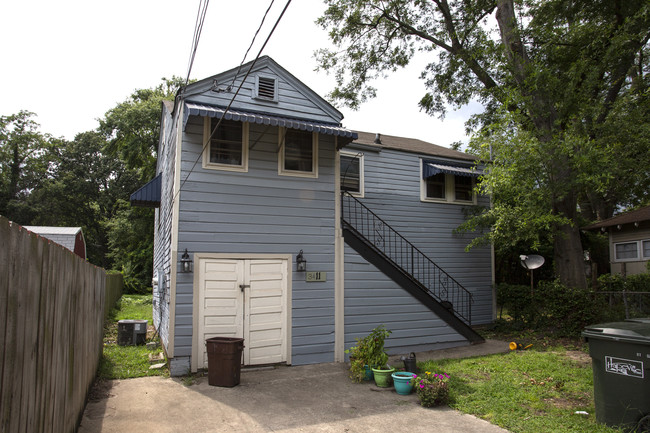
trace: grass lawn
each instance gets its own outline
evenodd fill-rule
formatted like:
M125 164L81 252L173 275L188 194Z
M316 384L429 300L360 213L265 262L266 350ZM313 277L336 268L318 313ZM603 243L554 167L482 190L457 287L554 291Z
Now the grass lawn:
M149 327L147 334L147 342L158 341L158 336L154 336L152 314L152 295L123 295L111 313L106 323L103 351L97 378L105 380L133 378L147 376L169 376L167 367L159 369L150 369L149 357L159 355L161 351L160 345L150 349L146 345L134 346L117 346L117 322L124 319L141 320L147 320Z
M531 433L550 432L594 433L619 431L597 423L595 419L591 362L586 345L578 341L563 345L551 346L547 342L539 341L527 350L519 350L504 354L462 359L419 362L418 366L422 372L445 373L450 374L450 407L479 417L513 432ZM574 413L582 410L589 415Z

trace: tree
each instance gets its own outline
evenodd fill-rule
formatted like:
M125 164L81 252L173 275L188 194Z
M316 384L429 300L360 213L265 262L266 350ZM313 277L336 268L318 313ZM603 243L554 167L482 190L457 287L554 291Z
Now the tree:
M53 140L49 135L45 135L39 132L39 125L32 118L36 114L23 110L18 113L6 116L0 116L0 214L21 224L29 224L33 213L25 203L27 197L48 175L49 164L48 157Z
M155 176L156 156L159 140L161 101L167 99L173 99L177 90L184 84L184 80L176 75L170 79L163 78L161 84L154 88L136 90L123 102L108 111L100 122L99 130L105 134L109 143L107 149L109 154L120 157L126 164L128 168L134 168L141 171L141 180L148 180Z
M326 29L338 51L320 50L317 55L321 68L334 72L338 84L330 96L354 108L377 93L371 82L407 64L418 52L433 58L422 73L428 90L419 103L428 113L444 115L446 106L459 107L474 99L482 103L486 111L470 120L469 126L480 130L472 145L489 166L480 187L494 196L495 207L476 216L474 224L490 222L492 229L483 239L502 240L514 234L519 240L549 236L553 243L555 271L564 284L574 287L585 287L583 252L579 230L582 220L577 203L588 202L607 213L618 205L644 199L630 196L627 190L647 191L648 179L633 181L629 173L615 181L626 186L614 188L606 173L627 174L622 166L648 148L648 135L616 132L634 130L633 118L647 125L642 110L647 111L650 22L650 4L644 0L457 0L404 0L384 1L362 0L327 0L328 8L318 22ZM632 150L624 163L611 156L613 149L621 145ZM595 172L589 164L607 156L612 165ZM631 138L641 140L633 143L618 141ZM618 134L615 144L608 140Z

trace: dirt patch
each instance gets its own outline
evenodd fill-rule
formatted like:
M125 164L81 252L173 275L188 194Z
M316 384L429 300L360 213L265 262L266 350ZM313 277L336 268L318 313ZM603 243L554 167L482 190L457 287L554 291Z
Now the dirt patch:
M582 366L587 366L591 365L591 358L589 354L583 351L567 350L564 355L564 356Z
M93 385L88 395L88 401L99 401L114 396L110 392L113 386L112 381L97 379Z

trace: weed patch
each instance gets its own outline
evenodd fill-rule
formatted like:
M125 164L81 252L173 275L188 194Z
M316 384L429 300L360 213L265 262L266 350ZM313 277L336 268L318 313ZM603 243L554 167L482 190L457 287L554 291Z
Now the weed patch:
M584 351L568 351L562 347L542 346L542 350L532 349L482 357L419 362L420 371L444 372L450 375L450 407L477 416L511 431L525 433L554 432L615 432L619 431L596 423L594 410L592 372L590 363L585 362ZM575 414L583 410L590 415Z
M105 333L103 351L98 372L98 380L123 379L148 376L169 376L168 368L150 369L150 360L160 354L161 350L158 344L150 348L145 345L133 346L117 346L117 321L127 319L148 321L147 342L159 342L152 325L152 295L123 295L109 316L105 326Z

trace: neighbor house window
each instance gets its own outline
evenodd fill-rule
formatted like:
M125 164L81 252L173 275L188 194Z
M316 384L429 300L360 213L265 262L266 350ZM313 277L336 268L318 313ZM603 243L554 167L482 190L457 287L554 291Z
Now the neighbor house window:
M346 191L355 196L363 197L364 186L363 171L363 159L364 157L362 153L356 153L340 152L340 184L341 191Z
M650 259L650 240L644 240L642 242L643 258L646 259Z
M218 169L234 171L247 171L248 167L248 123L224 119L219 122L219 119L215 118L206 117L204 131L204 143L207 143L203 155L203 168Z
M279 174L309 177L318 177L318 137L317 133L287 128L280 128L280 145Z
M627 242L623 243L615 243L615 256L617 261L624 261L637 260L639 257L638 242Z

